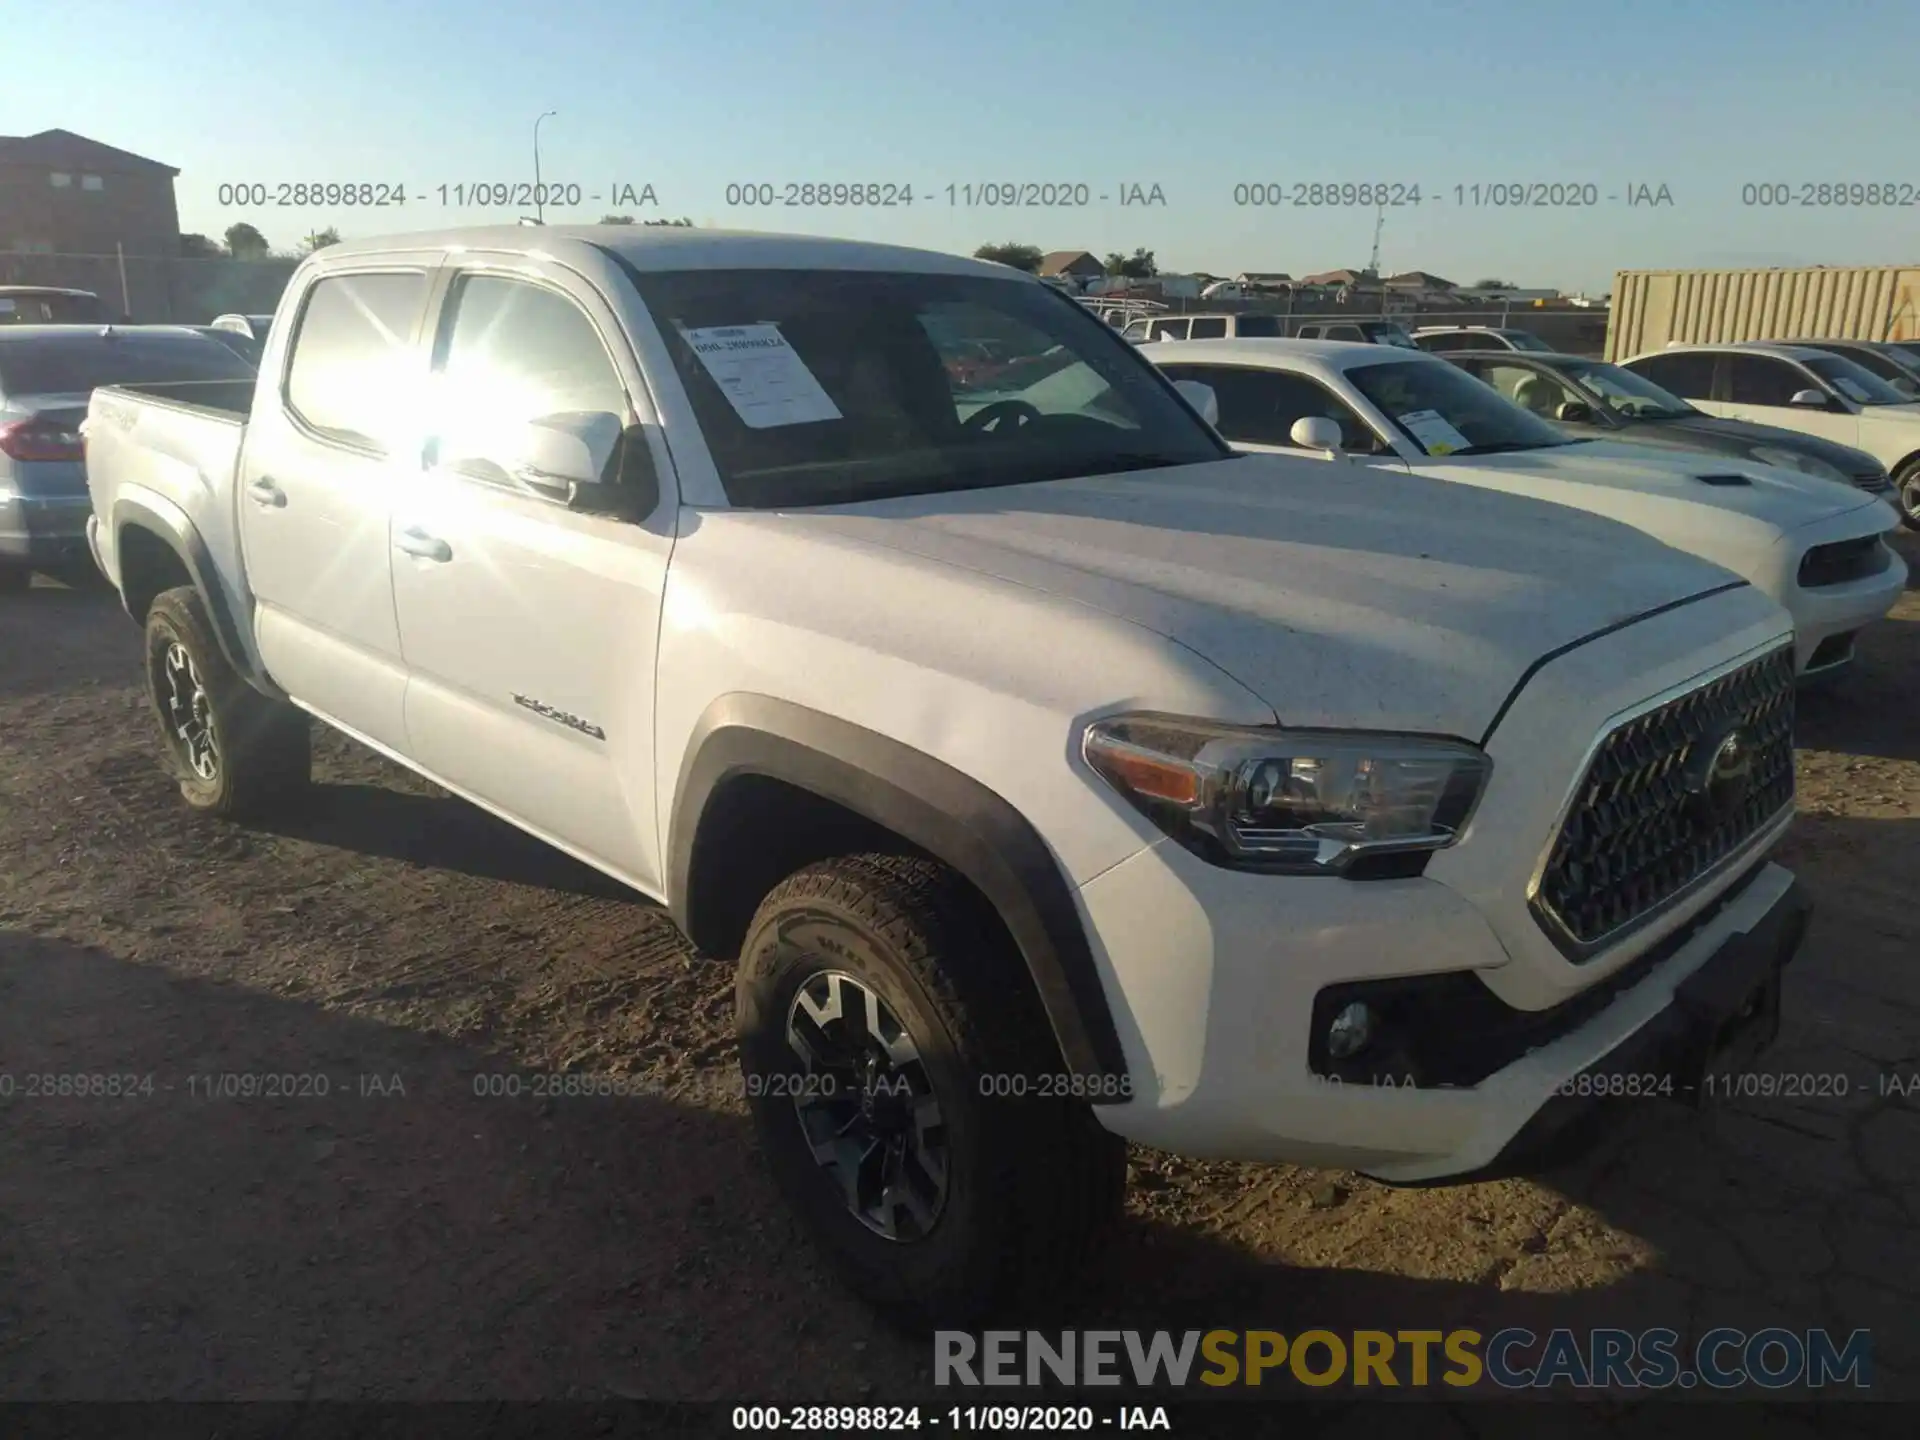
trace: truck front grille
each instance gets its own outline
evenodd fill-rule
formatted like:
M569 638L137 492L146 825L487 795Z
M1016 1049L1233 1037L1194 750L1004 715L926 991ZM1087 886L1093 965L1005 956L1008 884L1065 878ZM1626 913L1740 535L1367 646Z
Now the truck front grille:
M1786 646L1620 724L1602 740L1579 783L1530 901L1537 920L1569 958L1582 963L1687 893L1789 809L1794 799L1794 665L1792 648Z

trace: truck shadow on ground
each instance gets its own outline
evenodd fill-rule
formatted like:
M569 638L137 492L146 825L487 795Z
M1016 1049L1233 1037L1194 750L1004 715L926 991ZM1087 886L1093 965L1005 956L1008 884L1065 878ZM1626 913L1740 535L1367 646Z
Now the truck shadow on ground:
M191 979L59 941L0 931L0 1072L11 1090L0 1135L0 1398L677 1398L1005 1403L1011 1392L933 1390L931 1344L887 1331L827 1273L766 1182L743 1114L687 1091L548 1101L493 1093L515 1058L263 992ZM1920 1066L1920 987L1897 971L1906 947L1884 910L1833 884L1858 850L1909 863L1920 851L1920 823L1829 820L1809 822L1796 840L1835 920L1817 928L1789 983L1787 1029L1763 1073L1850 1075L1845 1098L1743 1100L1700 1113L1662 1102L1629 1103L1600 1149L1539 1179L1413 1191L1282 1168L1220 1167L1167 1189L1140 1185L1111 1251L1078 1285L1004 1324L1035 1328L1434 1330L1669 1328L1692 1340L1712 1326L1874 1331L1875 1398L1914 1393L1920 1101L1872 1094L1876 1071ZM26 1096L27 1077L67 1075L153 1082L132 1096ZM1458 1395L1439 1385L1401 1397Z
M454 795L396 789L376 783L316 783L298 804L254 825L264 833L481 878L523 884L585 897L649 906L654 901ZM406 782L423 786L427 783L407 774Z

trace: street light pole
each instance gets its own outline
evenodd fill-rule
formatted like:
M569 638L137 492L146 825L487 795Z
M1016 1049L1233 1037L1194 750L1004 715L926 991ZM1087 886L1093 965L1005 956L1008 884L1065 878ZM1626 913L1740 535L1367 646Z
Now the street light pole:
M539 128L544 119L557 115L557 111L550 110L537 117L534 126L534 157L535 179L536 224L543 224L543 188L541 178L539 139Z

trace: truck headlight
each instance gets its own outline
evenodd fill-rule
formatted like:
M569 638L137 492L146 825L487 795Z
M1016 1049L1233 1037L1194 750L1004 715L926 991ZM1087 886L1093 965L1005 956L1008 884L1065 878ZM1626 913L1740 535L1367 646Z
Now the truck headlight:
M1796 471L1816 477L1849 485L1855 483L1847 472L1816 457L1792 450L1763 445L1753 447L1749 453L1754 460L1760 463Z
M1130 713L1095 722L1085 731L1081 752L1090 767L1162 830L1211 861L1235 868L1294 874L1347 874L1363 856L1436 851L1453 843L1465 828L1493 766L1485 752L1463 742L1384 733L1228 726L1207 720L1149 713Z

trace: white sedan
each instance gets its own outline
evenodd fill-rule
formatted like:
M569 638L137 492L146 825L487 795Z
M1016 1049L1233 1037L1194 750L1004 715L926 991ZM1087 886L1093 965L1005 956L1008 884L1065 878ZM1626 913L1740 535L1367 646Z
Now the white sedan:
M1618 442L1571 439L1485 384L1435 356L1368 344L1291 340L1241 340L1148 345L1139 349L1172 379L1205 386L1210 394L1182 385L1224 437L1241 450L1316 455L1377 477L1416 473L1553 501L1618 520L1722 566L1778 600L1796 620L1798 669L1808 679L1840 670L1852 660L1857 632L1886 614L1905 589L1907 566L1884 540L1900 523L1891 505L1845 484L1771 466Z

